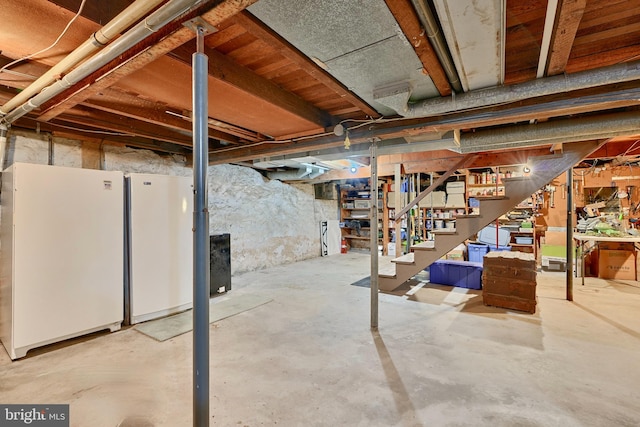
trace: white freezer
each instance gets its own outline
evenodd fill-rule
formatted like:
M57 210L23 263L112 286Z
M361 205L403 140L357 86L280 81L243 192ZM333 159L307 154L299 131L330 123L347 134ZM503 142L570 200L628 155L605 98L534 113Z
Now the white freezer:
M152 319L188 309L192 307L193 285L193 192L192 179L188 177L169 176L148 174L130 174L127 180L129 188L129 217L130 252L129 317L132 324Z
M30 349L103 329L118 330L123 320L124 186L122 172L116 172L16 163L2 173L2 212L1 225L0 338L12 359L23 357Z

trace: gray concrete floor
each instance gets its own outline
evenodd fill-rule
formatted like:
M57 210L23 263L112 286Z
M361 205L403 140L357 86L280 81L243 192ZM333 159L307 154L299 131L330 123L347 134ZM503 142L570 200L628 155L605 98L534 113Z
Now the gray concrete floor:
M231 294L253 293L272 297L272 302L213 324L211 328L211 425L222 426L632 426L640 425L640 283L589 278L584 288L576 281L574 303L564 301L564 273L540 273L538 277L538 311L532 315L483 306L480 292L425 284L405 288L395 294L380 294L380 329L373 333L369 327L370 289L349 285L369 274L369 255L350 253L300 262L234 277ZM160 343L130 328L114 333L103 333L30 352L27 358L12 363L4 351L0 351L0 403L70 403L71 426L191 426L191 333Z

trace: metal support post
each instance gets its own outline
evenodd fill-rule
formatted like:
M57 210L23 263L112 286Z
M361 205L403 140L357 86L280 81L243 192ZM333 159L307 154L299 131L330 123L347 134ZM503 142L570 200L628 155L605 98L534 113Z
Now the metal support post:
M376 140L371 143L370 151L371 187L371 198L370 233L370 246L371 262L370 281L371 303L371 329L376 330L378 327L378 291L379 287L378 282L378 194L377 149Z
M199 427L209 426L209 323L210 271L209 227L207 171L208 163L208 58L203 52L205 28L196 26L197 52L193 54L193 163L194 185L194 226L193 251L194 255L193 294L193 425Z
M566 299L569 301L573 301L573 227L573 199L572 195L573 191L573 167L566 171L567 199L567 207L566 238L566 256L567 260L566 265ZM582 265L584 262L584 258L582 258Z

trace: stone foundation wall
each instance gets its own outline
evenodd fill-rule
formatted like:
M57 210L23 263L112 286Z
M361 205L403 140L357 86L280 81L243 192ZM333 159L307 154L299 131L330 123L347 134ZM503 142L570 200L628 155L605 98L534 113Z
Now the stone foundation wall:
M210 234L230 233L232 274L254 270L320 256L320 221L324 219L338 219L337 201L333 200L315 200L312 185L306 184L291 185L265 178L258 172L250 168L226 164L208 167L208 198L210 214ZM60 166L123 171L127 173L149 173L169 175L192 176L192 171L183 156L160 155L148 150L141 150L54 137L51 141L53 148L53 165ZM49 159L50 135L16 131L10 131L4 168L16 162L47 164Z

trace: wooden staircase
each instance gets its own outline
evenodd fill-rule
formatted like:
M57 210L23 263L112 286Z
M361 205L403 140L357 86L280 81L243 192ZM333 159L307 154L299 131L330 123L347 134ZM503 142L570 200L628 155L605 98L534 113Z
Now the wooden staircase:
M599 142L585 142L581 143L564 144L563 153L534 157L527 160L531 170L530 176L508 178L504 178L505 195L481 198L480 203L479 214L473 215L462 215L456 217L456 228L434 231L435 239L412 246L412 252L392 260L392 264L388 271L379 271L379 289L385 291L392 291L488 225L507 212L558 176L570 168L601 145Z

